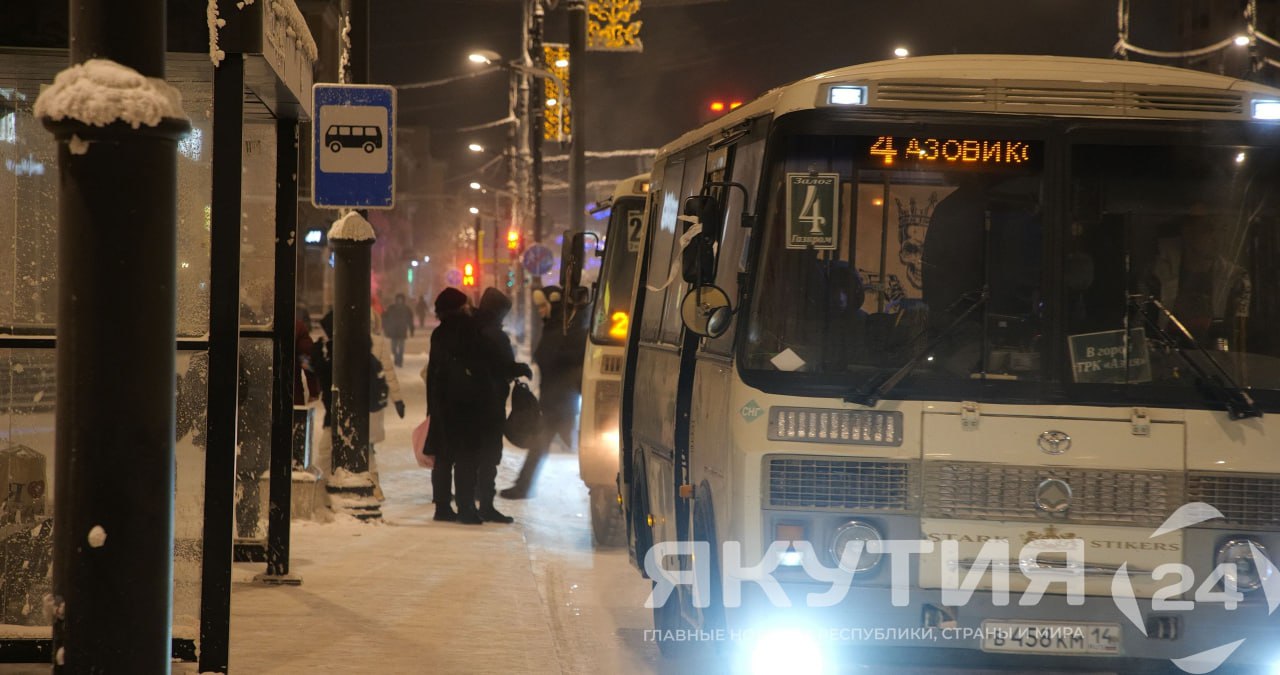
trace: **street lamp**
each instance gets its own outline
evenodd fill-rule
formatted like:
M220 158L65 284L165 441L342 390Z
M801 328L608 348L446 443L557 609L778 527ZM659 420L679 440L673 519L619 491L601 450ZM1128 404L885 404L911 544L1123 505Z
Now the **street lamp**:
M482 186L479 182L473 181L469 183L470 189L475 190L481 190Z
M480 153L484 151L484 147L482 145L472 142L467 147L471 152Z
M479 208L473 206L468 209L470 213L474 215L479 214Z
M904 58L910 55L909 51L906 47L899 46L894 49L894 53L895 57L900 58Z

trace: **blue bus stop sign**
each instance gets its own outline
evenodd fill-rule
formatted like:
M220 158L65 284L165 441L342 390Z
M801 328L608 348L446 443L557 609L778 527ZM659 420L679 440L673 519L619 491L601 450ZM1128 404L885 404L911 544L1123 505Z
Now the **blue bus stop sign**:
M456 287L461 285L463 277L461 271L456 269L450 269L446 274L446 283L450 286Z
M315 119L313 124L312 201L316 207L386 209L393 207L395 187L394 176L395 105L396 93L394 87L379 85L343 85L318 83L313 86L313 108Z

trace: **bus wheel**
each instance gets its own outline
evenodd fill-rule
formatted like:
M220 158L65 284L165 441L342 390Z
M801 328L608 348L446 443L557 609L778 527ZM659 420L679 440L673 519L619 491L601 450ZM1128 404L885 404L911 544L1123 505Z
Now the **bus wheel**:
M336 153L341 151L342 146L338 141L334 141L329 144L329 148L331 151Z
M374 152L375 148L374 143L370 142L365 142L363 145L363 149L366 153L370 153Z
M591 515L591 521L594 538L597 545L603 547L618 547L626 544L626 537L625 526L620 506L618 502L616 489L606 485L594 485L589 488Z

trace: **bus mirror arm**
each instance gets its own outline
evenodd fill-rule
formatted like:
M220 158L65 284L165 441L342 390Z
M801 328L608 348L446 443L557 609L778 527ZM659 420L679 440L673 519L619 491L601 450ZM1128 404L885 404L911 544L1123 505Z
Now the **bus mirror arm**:
M744 210L749 197L749 193L746 187L741 183L730 181L712 181L706 183L702 190L702 195L708 195L710 188L715 187L736 188L742 191L743 197L743 206ZM757 216L754 214L749 214L743 213L740 218L740 226L744 228L754 228L757 222Z
M989 291L985 286L979 291L962 294L961 299L971 298L971 304L945 328L941 331L921 350L895 372L877 383L871 391L865 393L854 391L844 397L845 401L859 404L869 408L873 407L897 386L920 362L925 356L933 352L942 341L951 335L952 331L980 307L986 304L989 298Z
M1134 294L1129 296L1129 307L1155 335L1161 344L1178 354L1191 370L1196 374L1200 386L1208 390L1206 394L1221 401L1227 409L1229 418L1235 421L1264 415L1249 395L1195 338L1178 317L1154 296ZM1211 373L1189 356L1176 338L1158 324L1145 310L1148 306L1155 308L1193 349L1211 364L1216 374Z

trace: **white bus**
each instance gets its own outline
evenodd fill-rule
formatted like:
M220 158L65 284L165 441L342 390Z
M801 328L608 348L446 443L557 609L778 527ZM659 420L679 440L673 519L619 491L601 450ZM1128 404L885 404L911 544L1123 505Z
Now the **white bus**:
M641 174L618 182L608 201L609 217L603 245L594 248L603 259L592 300L589 338L584 356L579 433L579 454L580 476L589 489L592 527L597 543L608 546L622 545L625 535L618 496L620 381L625 343L629 328L636 260L640 249L649 179L649 174Z
M1229 663L1280 663L1280 576L1268 560L1280 557L1280 409L1280 89L1210 74L1132 62L1033 56L938 56L872 63L831 71L776 89L662 148L655 161L623 379L621 484L633 561L657 581L654 570L709 569L705 596L683 583L653 617L663 651L689 636L731 639L808 628L830 629L823 640L784 639L792 664L808 648L838 651L846 643L893 655L935 654L1029 667L1040 657L1126 671L1128 659L1172 660L1189 673L1230 655ZM812 596L836 585L814 578L816 569L854 573L833 607ZM670 555L678 542L710 542L706 556ZM946 591L959 583L976 584L966 599Z

